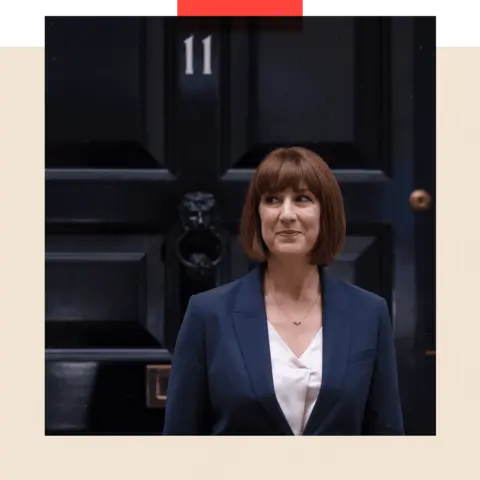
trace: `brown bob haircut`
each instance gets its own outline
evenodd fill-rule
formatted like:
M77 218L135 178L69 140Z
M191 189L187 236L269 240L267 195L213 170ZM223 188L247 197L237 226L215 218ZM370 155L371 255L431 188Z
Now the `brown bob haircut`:
M343 247L346 233L346 225L343 200L340 188L334 175L323 159L312 151L301 147L277 148L265 157L256 170L249 186L241 217L240 228L241 243L246 253L252 260L265 261L269 255L269 251L261 236L261 225L259 213L259 205L263 195L281 192L291 187L294 191L299 191L305 188L311 191L319 201L320 207L320 228L319 237L311 253L310 263L325 266L331 264Z

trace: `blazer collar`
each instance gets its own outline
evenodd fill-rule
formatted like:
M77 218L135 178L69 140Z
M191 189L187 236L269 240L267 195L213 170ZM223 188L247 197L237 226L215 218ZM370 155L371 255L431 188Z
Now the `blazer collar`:
M265 303L263 293L263 279L266 263L255 268L241 279L234 309L233 320L237 338L253 388L267 414L280 432L287 435L293 434L277 400L274 389ZM323 361L322 382L319 395L303 434L310 435L317 431L338 398L347 363L350 338L350 328L347 304L348 300L341 283L324 267L318 267L321 280L323 304Z

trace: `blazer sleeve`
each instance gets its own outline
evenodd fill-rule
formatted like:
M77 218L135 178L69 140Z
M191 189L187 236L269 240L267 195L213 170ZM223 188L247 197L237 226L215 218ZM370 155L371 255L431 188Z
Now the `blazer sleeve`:
M208 392L206 374L204 317L196 307L195 296L191 296L177 338L172 359L170 374L168 382L163 435L200 435L205 434L205 423L208 401Z
M364 435L404 435L403 417L399 392L397 366L393 331L386 302L383 300L381 309L378 336L378 348L370 390L364 420Z

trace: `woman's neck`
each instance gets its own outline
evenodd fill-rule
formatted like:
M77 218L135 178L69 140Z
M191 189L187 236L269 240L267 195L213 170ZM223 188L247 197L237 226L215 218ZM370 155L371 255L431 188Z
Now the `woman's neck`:
M272 288L275 295L288 299L300 301L304 300L308 301L315 298L319 294L320 288L320 278L318 272L318 266L294 260L287 261L287 260L272 259L267 262L265 280L265 289L267 294Z

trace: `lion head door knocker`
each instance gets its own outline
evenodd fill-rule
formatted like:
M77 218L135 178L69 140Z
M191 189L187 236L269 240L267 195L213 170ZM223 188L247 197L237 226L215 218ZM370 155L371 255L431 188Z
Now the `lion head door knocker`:
M216 267L222 259L223 247L221 238L214 226L214 215L216 203L213 194L201 192L192 192L184 195L182 202L179 206L180 216L183 231L178 238L176 247L179 260L186 270L190 278L200 280L213 275Z

